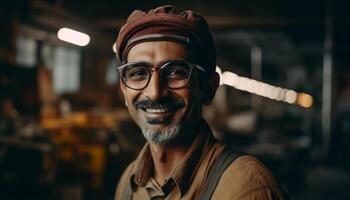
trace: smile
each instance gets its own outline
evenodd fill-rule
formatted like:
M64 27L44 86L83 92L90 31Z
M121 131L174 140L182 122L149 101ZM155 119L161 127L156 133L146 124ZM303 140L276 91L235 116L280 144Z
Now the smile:
M160 113L158 114L170 112L170 109L166 108L158 109L147 108L143 110L146 111L148 113L155 113L157 114Z
M165 108L141 108L145 113L146 114L145 116L148 123L154 125L163 125L168 124L173 120L171 120L177 109Z

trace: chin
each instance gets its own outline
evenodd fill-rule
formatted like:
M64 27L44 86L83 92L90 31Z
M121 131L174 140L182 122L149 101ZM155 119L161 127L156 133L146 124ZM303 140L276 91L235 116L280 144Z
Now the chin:
M142 132L144 136L149 143L157 144L161 145L165 145L170 143L176 139L181 133L182 125L178 124L177 125L161 127L158 128L154 127L146 127L142 128Z

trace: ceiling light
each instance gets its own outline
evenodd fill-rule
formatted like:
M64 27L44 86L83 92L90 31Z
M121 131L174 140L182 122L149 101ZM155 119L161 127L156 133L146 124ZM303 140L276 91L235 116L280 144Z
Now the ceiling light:
M297 101L298 105L299 105L303 107L307 108L311 107L313 103L313 99L312 96L308 95L310 94L302 93L300 93L299 92Z
M58 38L64 41L80 46L85 46L90 42L90 38L87 34L77 31L67 28L62 28L58 31L57 36Z

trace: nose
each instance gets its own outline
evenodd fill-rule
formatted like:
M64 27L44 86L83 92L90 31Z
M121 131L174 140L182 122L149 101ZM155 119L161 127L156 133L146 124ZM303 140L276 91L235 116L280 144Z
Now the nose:
M153 71L151 77L151 78L147 86L143 91L144 95L150 99L153 100L158 100L168 95L169 91L168 90L165 86L161 79L160 73L157 71Z

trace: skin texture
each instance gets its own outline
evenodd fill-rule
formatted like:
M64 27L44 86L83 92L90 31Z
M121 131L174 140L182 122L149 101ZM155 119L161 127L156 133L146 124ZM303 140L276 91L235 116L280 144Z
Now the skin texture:
M207 81L199 81L199 71L194 69L191 79L186 87L178 89L167 89L161 82L159 71L153 72L152 77L147 87L142 90L135 90L128 88L121 82L121 87L125 100L125 104L128 108L130 115L142 130L146 129L161 134L163 130L173 128L177 126L179 127L177 134L170 139L166 144L158 144L150 142L150 147L155 169L153 175L156 181L162 185L165 179L170 173L172 169L183 157L193 140L197 125L200 121L202 117L202 105L210 103L215 93L219 80L217 73L210 76ZM138 44L131 48L128 54L128 62L134 62L145 61L153 64L154 68L159 68L161 64L169 60L187 60L191 61L190 53L186 46L174 42L166 41L152 41ZM143 100L162 101L168 101L179 100L184 102L183 106L164 113L150 113L135 106L135 103ZM166 123L149 123L150 120L162 121L163 118L167 118Z

